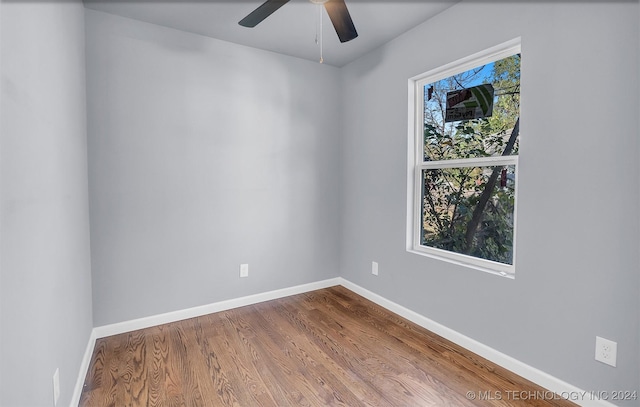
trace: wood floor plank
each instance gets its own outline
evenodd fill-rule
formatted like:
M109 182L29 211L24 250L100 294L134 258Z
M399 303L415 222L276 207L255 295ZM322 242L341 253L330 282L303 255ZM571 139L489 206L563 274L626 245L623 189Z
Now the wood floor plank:
M270 352L281 355L287 370L293 371L293 379L297 382L301 378L308 383L308 397L314 399L314 405L320 404L330 406L360 406L359 400L337 379L335 375L313 359L295 342L302 339L302 335L291 336L291 329L282 329L282 325L286 321L277 319L278 314L266 312L251 313L250 323L262 332L268 332L272 346Z
M299 312L304 304L299 302L294 304L287 302L279 301L283 304L283 309L282 313L292 319L297 326L305 330L316 346L333 360L341 369L348 370L354 373L361 382L372 384L374 388L379 389L378 393L384 404L389 404L394 395L396 389L385 389L386 382L382 377L383 371L380 370L370 355L364 349L358 349L350 345L347 341L343 342L330 332L326 325L321 323L318 313L311 317L307 313ZM316 324L312 323L314 318L320 323Z
M359 320L350 327L337 325L334 321L343 320L342 315L331 315L331 310L327 307L328 313L325 314L316 309L309 310L310 315L316 314L321 326L325 328L321 336L331 338L334 343L341 343L343 348L342 360L359 361L357 365L352 363L349 368L359 373L361 380L371 382L373 386L382 390L383 396L390 405L400 405L404 403L411 405L447 405L446 401L437 396L438 393L430 392L428 388L422 385L427 377L412 366L404 356L404 352L399 352L394 348L393 343L380 343L379 336ZM471 405L468 401L457 398L453 405L460 406ZM305 303L300 303L297 307L302 307Z
M187 344L187 348L192 350L192 365L197 366L193 373L199 383L201 391L204 396L208 395L210 399L217 395L223 405L234 406L240 405L229 384L230 380L223 374L224 370L230 369L222 367L224 353L216 351L211 347L210 338L216 339L220 337L217 333L207 328L211 325L203 318L196 318L188 320L189 327L193 333L189 338ZM211 405L213 400L206 402L207 397L205 397L204 405ZM232 366L233 362L227 365Z
M265 374L274 379L285 396L288 400L288 404L301 405L323 405L318 398L317 392L313 390L314 385L305 373L299 372L296 365L290 362L290 357L274 343L275 329L260 330L254 311L244 308L241 315L238 315L239 328L243 330L245 336L258 356L257 361L262 367ZM299 380L301 375L305 380ZM260 334L255 330L259 330Z
M511 407L516 406L561 407L576 406L571 402L551 397L537 397L520 400L506 397L508 391L547 395L542 388L476 355L340 286L324 289L114 336L97 340L80 401L79 407L125 406L204 407L363 406ZM469 397L468 391L483 397Z
M355 346L365 337L369 343L368 347L377 350L376 357L386 366L395 366L394 375L403 379L398 385L402 387L413 387L418 394L424 387L419 384L428 380L431 384L429 390L438 389L438 393L452 393L452 373L446 369L447 366L438 361L433 355L422 353L407 345L401 336L390 333L389 327L378 321L372 322L371 318L362 317L358 319L359 325L345 332L347 338L356 338ZM331 304L331 298L325 297L324 300L329 311L328 318L343 319L347 313L353 313L352 309L343 307L342 304ZM434 398L434 392L430 391L422 396L424 404ZM473 405L470 401L458 397L455 405ZM437 400L437 405L443 405L443 400ZM310 299L317 302L316 298ZM426 346L422 343L422 347Z
M238 314L234 312L223 312L219 321L222 329L223 348L221 354L224 369L220 373L229 372L231 381L237 383L238 393L238 405L255 405L261 403L272 406L270 397L265 397L265 392L269 394L267 389L275 389L270 395L276 400L275 405L278 405L286 400L280 389L275 387L264 374L266 369L262 367L259 354L236 320ZM234 388L230 383L228 388Z
M162 406L165 402L167 396L165 382L165 371L164 366L166 366L168 360L169 346L167 342L167 337L165 331L169 329L165 324L160 326L149 329L149 348L149 356L148 360L150 364L148 372L149 376L148 382L149 406L154 407Z
M331 389L332 397L338 405L343 404L354 407L369 405L375 405L368 392L361 391L360 382L353 372L342 369L315 344L304 331L294 329L292 322L287 316L285 311L281 312L276 308L274 312L260 312L268 324L280 332L289 350L297 362L299 369L309 370L318 374L313 378ZM268 306L273 308L273 303Z

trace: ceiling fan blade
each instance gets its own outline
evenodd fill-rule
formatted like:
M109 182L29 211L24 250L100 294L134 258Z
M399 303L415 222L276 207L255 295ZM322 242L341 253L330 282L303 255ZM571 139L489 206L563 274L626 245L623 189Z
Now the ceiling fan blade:
M342 43L349 41L357 37L358 34L344 0L329 0L324 5L339 38Z
M290 0L267 0L265 2L239 22L240 25L246 27L254 27L265 19Z

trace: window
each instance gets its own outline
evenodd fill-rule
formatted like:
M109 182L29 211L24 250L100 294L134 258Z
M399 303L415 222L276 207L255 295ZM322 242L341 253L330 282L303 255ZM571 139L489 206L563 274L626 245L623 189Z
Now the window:
M518 39L432 71L410 80L410 124L409 160L407 249L412 252L464 265L509 277L514 277L517 173L520 129L520 43Z

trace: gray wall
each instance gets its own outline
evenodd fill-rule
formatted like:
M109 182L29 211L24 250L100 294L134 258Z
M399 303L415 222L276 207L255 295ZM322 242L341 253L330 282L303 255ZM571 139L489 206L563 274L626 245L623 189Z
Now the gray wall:
M60 368L61 394L58 405L69 405L92 325L92 313L86 143L84 35L83 8L81 3L51 2L19 4L2 2L1 7L1 52L2 56L0 186L1 261L0 310L1 341L0 352L0 406L53 406L52 377L56 368Z
M94 322L98 326L330 278L338 276L340 140L339 69L94 11L86 10L87 38L88 136L94 314ZM250 278L239 279L239 264L249 263Z
M586 390L638 390L640 359L639 316L639 242L638 53L638 3L548 2L475 2L458 4L379 49L343 68L344 109L344 152L341 276L517 359ZM522 114L519 177L516 279L512 280L405 252L407 124L407 79L521 35L522 39ZM613 368L593 360L596 334L618 342L618 368ZM380 276L371 276L371 261L379 261Z

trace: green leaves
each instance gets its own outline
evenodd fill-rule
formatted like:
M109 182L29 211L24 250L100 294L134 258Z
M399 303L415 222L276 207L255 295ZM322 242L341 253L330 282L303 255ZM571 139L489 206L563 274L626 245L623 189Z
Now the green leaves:
M513 228L513 210L515 201L514 186L494 188L483 215L482 221L470 247L466 243L467 228L482 194L487 186L489 178L495 167L466 167L462 168L431 169L423 170L423 202L422 209L423 237L422 244L432 247L459 253L465 253L482 258L509 264L512 260L511 251ZM515 174L515 166L508 166L508 174Z

